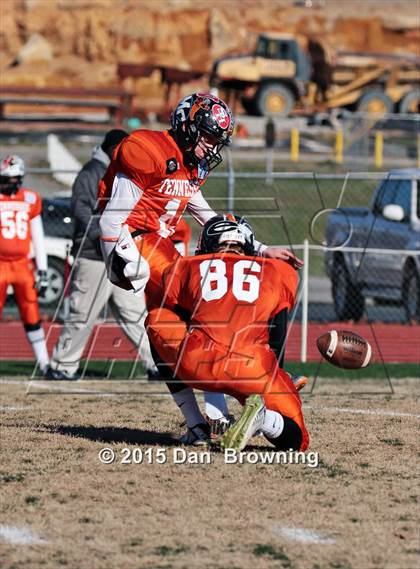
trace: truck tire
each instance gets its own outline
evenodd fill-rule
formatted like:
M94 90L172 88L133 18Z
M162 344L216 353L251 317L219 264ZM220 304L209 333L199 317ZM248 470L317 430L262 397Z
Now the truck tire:
M420 322L420 277L414 265L410 263L406 268L403 282L402 297L402 301L405 313L406 321L409 322Z
M406 94L401 100L399 104L399 112L402 114L420 113L420 90L415 90Z
M271 116L284 117L289 115L293 109L295 102L295 97L292 91L287 86L277 83L268 83L262 85L258 90L255 96L255 105L258 115L263 116Z
M394 109L394 105L390 97L380 90L372 90L364 93L359 99L356 104L357 111L362 112L374 114L387 114L392 113Z
M332 274L332 292L335 312L338 320L360 320L363 315L364 309L364 298L360 291L352 282L344 261L343 259L338 259L334 262Z
M58 303L64 290L64 261L55 257L48 257L48 268L47 275L49 282L49 286L43 295L39 295L38 298L39 303L42 308L55 307Z

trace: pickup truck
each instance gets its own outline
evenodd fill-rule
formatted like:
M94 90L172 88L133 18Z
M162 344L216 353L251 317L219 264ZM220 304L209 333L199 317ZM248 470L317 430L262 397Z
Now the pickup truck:
M420 316L420 169L392 170L375 190L370 208L338 208L328 215L325 242L327 248L324 259L326 271L332 283L332 293L335 311L339 320L359 320L363 315L366 297L372 298L378 303L397 303L403 305L407 322L419 321Z

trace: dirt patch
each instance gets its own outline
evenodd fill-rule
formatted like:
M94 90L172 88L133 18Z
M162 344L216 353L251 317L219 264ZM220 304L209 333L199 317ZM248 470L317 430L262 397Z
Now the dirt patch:
M11 379L0 385L2 463L0 473L2 488L0 524L37 535L38 544L14 545L4 540L0 560L2 568L75 567L79 569L112 568L194 568L385 569L410 569L418 565L420 553L417 540L418 478L415 468L418 436L418 382L405 380L395 395L355 395L335 393L333 379L318 392L304 397L305 413L311 437L311 451L319 451L319 465L316 469L304 464L225 464L223 455L213 451L210 464L174 464L173 455L177 447L171 434L179 429L179 415L170 398L146 393L151 387L143 386L143 395L129 393L136 384L86 381L68 386L54 382L51 387L86 391L77 395L41 388L27 392L27 382ZM101 464L97 455L103 447L111 448L116 458L112 464ZM383 415L333 411L340 408L384 411ZM269 450L263 438L254 438L252 452ZM115 386L126 394L110 395ZM157 464L159 453L166 458L165 464ZM132 463L122 464L124 456L129 456ZM134 463L142 451L142 464Z

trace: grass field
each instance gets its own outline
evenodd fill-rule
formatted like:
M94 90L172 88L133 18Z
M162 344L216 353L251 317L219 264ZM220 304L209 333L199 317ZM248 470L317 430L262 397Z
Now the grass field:
M324 239L328 213L320 214L313 225L312 220L318 211L339 207L368 207L378 182L374 179L346 179L346 175L333 165L326 166L324 171L317 171L313 178L283 178L267 181L265 177L265 164L249 162L243 164L235 174L234 197L233 208L235 212L247 217L252 224L255 235L258 240L269 245L302 245L305 238L311 244L320 245ZM226 211L228 207L227 195L228 183L226 178L210 177L206 183L203 191L208 202L216 211ZM325 275L323 264L323 255L312 255L309 274L319 276ZM290 164L275 163L275 172L285 172L290 170ZM324 173L337 174L337 179L322 179ZM261 175L257 178L241 177L241 172ZM195 238L199 231L198 225L192 222L191 225ZM299 164L300 170L307 172L312 170L308 167L304 168Z
M3 538L0 560L2 569L70 567L79 569L110 568L183 568L240 569L244 568L325 569L413 569L419 565L418 520L418 473L419 381L412 379L393 379L394 394L367 395L378 390L382 378L364 379L364 392L352 396L355 381L320 375L315 392L303 395L304 410L311 437L311 451L319 453L319 466L313 468L305 464L225 464L224 456L215 450L211 454L211 464L174 464L175 433L179 432L180 417L170 398L159 395L165 388L125 381L85 380L73 383L29 381L17 373L1 380L2 460L0 476L2 483L0 534ZM101 464L97 453L106 446L115 452L114 464ZM250 452L270 449L261 437L253 439ZM157 456L165 456L165 464L157 464ZM143 463L137 464L140 454L143 450Z

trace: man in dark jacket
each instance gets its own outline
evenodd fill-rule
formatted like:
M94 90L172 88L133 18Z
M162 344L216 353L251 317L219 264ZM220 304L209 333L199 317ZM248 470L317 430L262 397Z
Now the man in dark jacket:
M139 356L147 371L149 377L155 377L157 373L150 351L148 339L144 329L145 305L140 297L135 298L128 292L110 283L106 276L105 267L101 253L99 237L100 235L99 220L96 216L97 190L98 184L110 162L114 148L129 134L119 129L113 129L107 133L101 145L94 148L91 159L85 164L75 180L72 191L72 215L74 219L74 230L72 254L76 260L73 268L70 295L70 312L53 353L46 377L52 380L75 380L80 360L94 325L108 302L122 329L138 350Z

